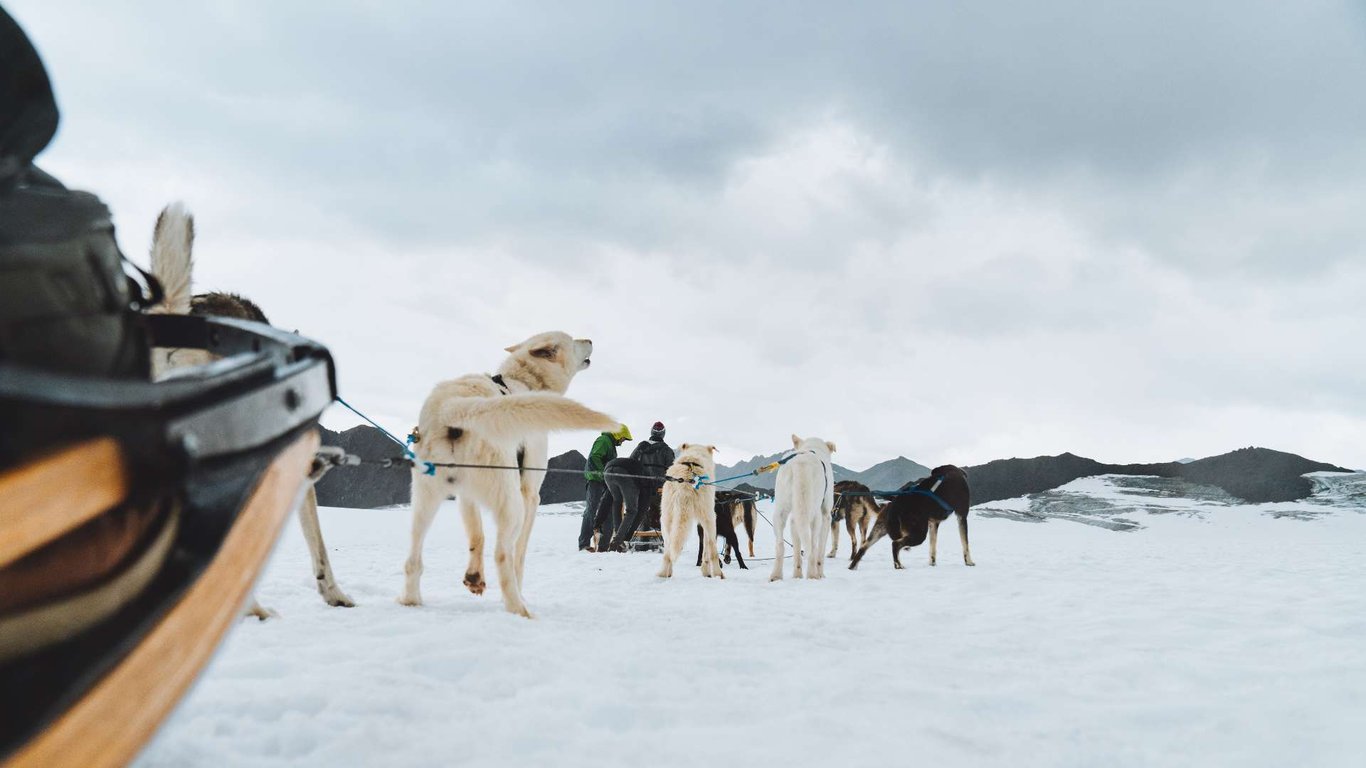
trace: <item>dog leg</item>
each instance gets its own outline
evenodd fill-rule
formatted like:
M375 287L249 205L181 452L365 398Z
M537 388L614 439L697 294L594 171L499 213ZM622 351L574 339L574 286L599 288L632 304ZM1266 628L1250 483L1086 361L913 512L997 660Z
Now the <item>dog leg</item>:
M700 567L703 561L704 547L704 532L702 527L699 523L696 527L698 538L698 548L696 566Z
M812 521L810 533L811 545L807 554L807 579L823 579L823 565L825 554L825 539L828 535L829 529L824 522L829 519L829 512L822 509L822 514Z
M516 544L516 564L517 578L519 585L523 582L524 576L526 551L539 508L540 496L538 489L528 489L524 483L522 490L523 502L523 520Z
M789 512L786 507L775 508L773 524L775 537L775 553L774 562L769 581L783 580L783 567L785 555L785 549L784 532Z
M740 569L749 569L743 560L737 534L733 527L730 531L724 533L727 540L727 545L734 553Z
M864 546L868 540L868 531L870 518L874 516L865 509L859 520L859 531L860 547ZM851 539L853 535L851 531ZM852 552L851 557L852 560Z
M299 522L312 557L315 582L321 596L328 605L338 607L354 607L355 603L339 588L333 575L320 527L316 491L311 482L306 491L298 511Z
M849 569L853 570L857 568L859 562L870 548L878 541L886 535L886 530L884 521L880 518L874 523L872 531L870 535L859 548L851 559Z
M832 557L836 556L838 548L839 537L838 520L832 518L829 528L830 532L829 534L832 542L830 550L827 556ZM846 521L849 519L846 516ZM851 547L853 545L851 540Z
M663 578L671 578L674 564L677 560L686 541L686 534L688 530L688 522L678 510L666 509L662 512L661 531L665 537L664 558L663 566L657 576Z
M745 510L743 514L744 520L744 526L746 530L748 539L748 548L751 558L755 557L754 547L755 531L755 512L754 501L745 502Z
M485 540L479 507L472 500L460 498L459 506L469 544L469 559L462 583L475 595L482 595L486 587L484 576L484 548Z
M405 586L399 601L402 605L415 606L421 605L420 582L423 571L422 549L425 537L438 510L442 499L441 490L438 486L442 478L430 479L415 474L412 487L413 503L413 512L410 553L405 565Z
M703 534L703 540L705 563L703 567L703 575L707 577L714 577L724 579L724 575L717 550L717 535L714 511L710 508L703 512L701 526Z
M492 492L489 506L493 509L497 530L494 559L505 608L508 612L528 618L533 618L523 599L516 567L516 549L525 515L522 496L515 478L500 476L500 481Z
M892 542L892 556L895 569L905 569L899 558L900 552L904 545L902 539L894 539Z
M793 521L790 531L793 536L793 565L792 578L797 579L804 578L804 558L812 543L808 541L809 535L809 525L803 525L806 521L798 518Z
M940 520L931 517L928 523L929 530L928 532L929 544L929 562L930 566L935 566L937 557L937 533Z
M975 566L971 556L968 541L968 527L966 515L958 515L958 526L963 550L964 562L966 566Z

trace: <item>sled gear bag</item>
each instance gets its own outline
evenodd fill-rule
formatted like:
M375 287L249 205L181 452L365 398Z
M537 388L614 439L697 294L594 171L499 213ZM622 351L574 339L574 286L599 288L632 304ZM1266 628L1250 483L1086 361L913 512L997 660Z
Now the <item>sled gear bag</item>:
M149 345L145 326L137 310L155 301L158 292L150 278L146 292L125 274L123 257L117 246L109 210L92 194L70 190L33 165L33 158L49 143L56 130L58 115L49 80L39 57L18 25L0 8L0 364L12 363L62 373L120 378L146 378L149 374Z

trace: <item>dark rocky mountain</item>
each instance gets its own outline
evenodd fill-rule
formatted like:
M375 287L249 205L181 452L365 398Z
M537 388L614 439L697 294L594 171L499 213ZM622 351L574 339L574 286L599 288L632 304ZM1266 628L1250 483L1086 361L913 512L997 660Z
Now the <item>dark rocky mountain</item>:
M1309 496L1314 489L1314 483L1303 474L1321 471L1347 472L1351 470L1329 464L1313 461L1297 455L1263 448L1249 447L1218 456L1178 465L1177 476L1192 482L1219 487L1233 496L1252 503L1301 500Z
M1314 482L1302 475L1318 471L1351 471L1337 466L1266 448L1244 448L1226 454L1192 461L1143 464L1108 464L1067 453L1056 456L1003 459L968 468L974 505L1050 491L1082 477L1105 474L1154 476L1182 480L1194 485L1217 488L1239 500L1255 503L1302 500L1313 492ZM317 486L320 505L367 508L407 504L410 499L410 471L404 467L385 468L371 465L338 468L328 473ZM893 490L929 474L929 468L902 456L857 472L835 464L835 479L855 479L877 490ZM574 471L549 473L542 487L543 504L585 500L585 483L580 473L586 459L581 452L573 451L551 458L548 467ZM346 451L370 460L402 456L402 449L370 426L358 426L340 433L323 429L323 444L342 446ZM775 454L716 468L719 477L729 477L751 471L786 455ZM725 485L740 490L772 492L776 473L769 473Z
M547 504L586 500L586 481L582 473L586 462L586 457L576 449L549 459L547 467L553 469L575 470L572 474L568 472L548 472L541 488L541 502Z
M335 467L316 484L319 505L358 508L372 508L408 504L410 500L411 470L403 466L386 468L374 465ZM346 452L368 459L400 458L404 455L402 449L376 429L368 425L354 427L340 433L322 428L322 441L324 445L341 446Z
M1144 475L1182 479L1195 484L1216 487L1242 501L1256 503L1299 500L1308 497L1313 489L1313 483L1302 474L1318 471L1350 471L1333 465L1314 461L1292 454L1261 448L1244 448L1226 454L1185 463L1173 462L1122 465L1106 464L1068 453L1057 456L999 460L967 468L972 490L972 503L978 504L1051 490L1083 477L1105 474L1124 475Z

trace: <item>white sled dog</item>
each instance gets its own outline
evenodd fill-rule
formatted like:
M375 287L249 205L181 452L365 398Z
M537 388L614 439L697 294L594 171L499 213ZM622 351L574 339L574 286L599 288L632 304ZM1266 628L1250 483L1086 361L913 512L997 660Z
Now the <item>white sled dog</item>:
M836 449L835 444L816 438L803 439L793 434L792 439L796 455L780 467L775 484L775 559L770 581L781 580L784 560L784 530L790 517L792 522L793 578L803 578L803 553L806 559L805 578L816 579L824 578L823 569L829 532L829 524L834 502L833 467L830 456Z
M521 591L525 554L540 499L540 487L548 458L548 432L559 430L605 430L619 427L617 420L563 396L574 376L591 365L592 342L560 332L547 332L506 349L510 354L495 375L473 374L439 383L425 401L414 436L418 463L414 466L412 489L413 514L411 552L405 564L405 585L399 603L412 606L421 605L420 581L423 570L422 550L425 536L443 499L457 498L469 541L470 558L463 582L476 596L484 592L483 537L480 506L492 512L498 530L494 556L505 609L531 619ZM517 466L521 471L439 467L429 476L422 462Z
M256 304L237 294L216 292L194 295L192 289L194 223L192 215L179 203L173 203L162 210L156 222L150 256L151 270L166 292L164 302L149 312L166 314L222 316L268 323L264 314ZM330 606L351 607L355 604L339 587L332 572L318 517L316 492L309 482L298 510L298 518L312 557L315 584L324 601ZM204 350L184 349L154 349L152 357L154 380L176 375L174 370L211 362L213 356ZM247 612L263 620L274 614L253 601Z
M702 532L703 557L701 567L703 576L724 578L716 547L715 485L704 485L699 488L693 487L697 477L706 476L715 478L714 452L716 446L688 444L681 445L676 460L666 471L667 476L684 482L665 482L662 489L661 508L661 530L664 546L663 565L657 576L668 579L691 530L700 525Z

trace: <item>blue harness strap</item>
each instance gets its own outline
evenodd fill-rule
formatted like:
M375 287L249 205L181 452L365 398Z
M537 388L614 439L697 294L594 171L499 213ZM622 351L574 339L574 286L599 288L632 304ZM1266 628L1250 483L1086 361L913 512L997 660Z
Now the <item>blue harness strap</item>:
M436 468L435 463L419 461L411 448L414 436L409 434L406 442L399 439L376 422L352 406L338 395L336 401L380 431L386 437L402 448L405 458L412 461L416 464L425 464L423 475L434 476Z
M914 488L902 492L902 495L911 495L928 497L933 500L946 512L952 514L956 512L953 506L936 493L937 488L942 482L943 478L937 478L937 482L933 485L931 489L924 489Z

